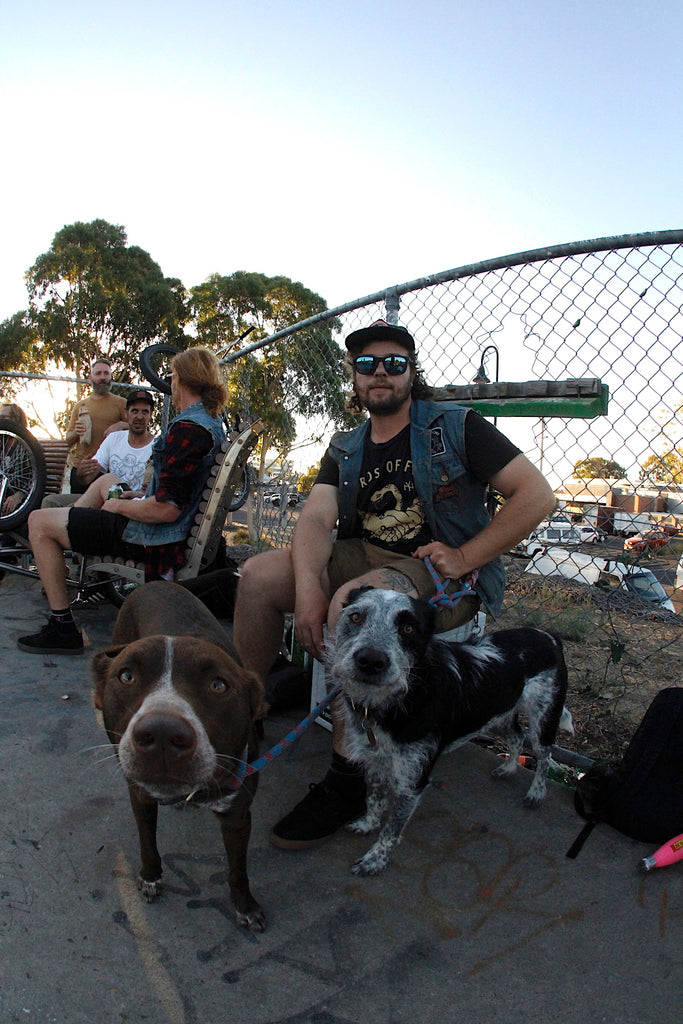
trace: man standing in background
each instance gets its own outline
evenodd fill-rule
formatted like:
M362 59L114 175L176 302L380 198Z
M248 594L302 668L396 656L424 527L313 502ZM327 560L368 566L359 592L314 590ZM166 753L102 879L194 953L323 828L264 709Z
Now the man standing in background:
M112 379L111 366L108 360L99 357L92 363L89 376L92 386L92 393L77 402L72 410L65 437L66 441L73 447L69 457L68 465L71 469L70 480L71 493L79 494L84 492L100 472L93 464L92 460L105 437L113 427L118 430L129 429L126 417L126 403L123 397L111 394ZM86 459L88 464L80 467Z

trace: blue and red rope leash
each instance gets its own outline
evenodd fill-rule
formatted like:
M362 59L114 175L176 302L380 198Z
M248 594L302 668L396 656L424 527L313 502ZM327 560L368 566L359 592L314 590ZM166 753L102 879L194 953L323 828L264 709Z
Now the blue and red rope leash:
M298 740L303 733L328 706L341 690L341 686L337 685L317 704L315 708L283 738L262 756L250 764L246 760L246 750L244 759L240 764L232 783L233 789L238 789L247 777L261 770ZM461 589L449 595L447 589L451 582L450 578L442 579L427 556L425 564L435 584L436 592L428 602L439 608L453 608L465 596L472 593L478 576L478 570L474 570L464 579Z
M442 579L434 567L429 557L425 557L424 562L434 582L436 591L428 603L439 608L453 608L464 597L472 592L478 577L478 569L473 570L463 581L461 589L451 594L447 594L447 589L451 582L450 578Z

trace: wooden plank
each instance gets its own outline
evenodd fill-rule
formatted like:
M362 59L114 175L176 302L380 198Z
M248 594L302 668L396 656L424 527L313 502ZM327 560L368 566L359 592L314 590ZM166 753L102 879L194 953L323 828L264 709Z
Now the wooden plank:
M579 418L588 419L607 414L609 402L609 388L597 378L581 378L561 381L496 382L484 384L450 385L433 389L435 401L455 401L488 417Z

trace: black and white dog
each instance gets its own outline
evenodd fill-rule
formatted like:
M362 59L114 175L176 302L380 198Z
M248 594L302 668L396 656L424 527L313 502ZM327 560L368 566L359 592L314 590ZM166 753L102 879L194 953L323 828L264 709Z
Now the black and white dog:
M368 789L367 814L346 827L361 835L376 830L389 810L376 843L352 866L354 874L373 875L383 870L422 794L438 756L486 730L502 731L509 745L509 758L493 771L494 777L506 777L515 772L524 737L520 718L525 719L538 768L524 800L526 807L538 807L545 795L550 749L560 727L573 732L571 717L564 704L567 687L567 670L560 641L544 631L529 628L500 631L462 644L434 638L435 610L428 604L394 591L362 588L352 592L338 622L327 660L332 682L342 687L347 756L364 767Z

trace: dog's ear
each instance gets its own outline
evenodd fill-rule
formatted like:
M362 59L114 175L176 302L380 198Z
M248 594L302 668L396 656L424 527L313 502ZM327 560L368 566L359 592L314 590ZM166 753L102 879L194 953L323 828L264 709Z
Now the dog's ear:
M92 659L91 664L91 672L94 684L93 697L93 701L96 709L102 710L103 706L103 698L110 662L128 645L123 644L108 648L95 654Z
M249 703L252 723L267 716L269 705L265 700L265 689L260 679L252 672L243 669L246 679L249 695Z
M369 585L364 585L351 591L347 596L347 600L344 602L343 607L347 607L349 605L354 603L363 593L374 590L375 588Z
M437 610L434 605L425 600L415 600L414 603L416 607L416 614L422 630L427 637L433 635L435 629L437 616Z

